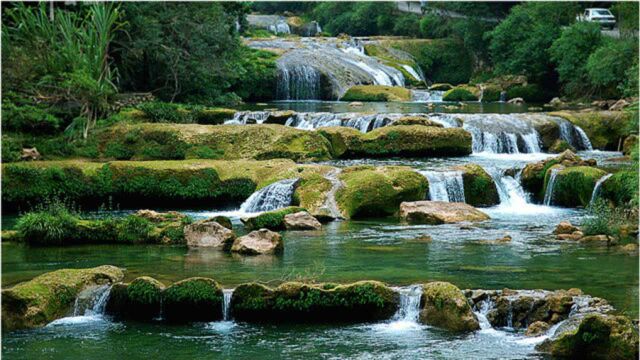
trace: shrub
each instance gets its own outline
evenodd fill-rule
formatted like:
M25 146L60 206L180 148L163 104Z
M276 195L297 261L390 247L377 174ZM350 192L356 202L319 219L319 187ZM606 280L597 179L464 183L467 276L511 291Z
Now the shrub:
M603 234L612 236L619 234L620 226L623 223L624 215L618 210L609 206L605 200L598 199L588 207L589 216L582 223L584 235L599 235Z
M605 43L589 56L586 66L589 80L595 87L601 91L605 92L605 96L615 97L620 95L618 92L618 86L625 83L628 70L638 63L637 55L638 49L637 39L618 40L608 39ZM637 78L637 72L634 76Z
M519 97L524 99L527 102L539 103L547 100L549 98L545 94L541 87L535 84L529 84L527 85L521 85L512 87L507 90L507 99L511 99Z
M166 123L193 123L194 121L193 117L190 111L177 104L162 102L148 102L138 105L138 109L144 112L149 122Z
M141 242L145 242L149 237L150 232L155 228L149 220L139 216L129 215L117 222L118 240L120 242L132 243Z
M50 112L42 106L24 105L17 105L10 101L6 100L2 102L2 126L3 130L10 130L31 133L43 134L44 133L53 133L59 131L62 125L63 121Z
M458 87L450 90L444 93L443 97L443 101L475 101L479 99L467 89Z
M66 240L74 238L76 234L76 225L79 220L74 212L71 211L68 206L58 200L44 205L33 212L30 212L20 217L16 225L16 229L21 239L31 244L44 245L57 245L61 244Z

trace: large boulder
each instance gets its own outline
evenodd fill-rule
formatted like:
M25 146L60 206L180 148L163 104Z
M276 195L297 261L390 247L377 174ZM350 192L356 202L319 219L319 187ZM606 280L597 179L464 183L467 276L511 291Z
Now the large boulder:
M119 318L133 319L143 321L150 321L156 318L161 314L162 298L162 293L165 287L162 283L155 279L147 276L143 276L135 279L129 284L120 283L113 286L107 303L106 309L107 313Z
M549 353L555 358L592 359L637 359L639 341L637 329L629 318L622 316L594 314L586 316L581 320L577 329L569 330L538 345L537 350Z
M496 185L490 174L488 174L484 168L476 164L468 164L454 168L463 172L462 175L464 187L465 202L473 206L482 207L497 205L500 201Z
M581 229L573 225L568 221L563 221L558 224L553 232L553 233L557 235L562 234L571 234L575 232L580 230Z
M223 296L223 291L217 282L209 278L195 277L177 282L166 288L162 294L163 318L169 322L202 322L219 320L223 318L222 310Z
M106 265L87 269L64 269L42 274L29 281L21 283L10 288L2 290L2 329L9 330L39 327L68 314L72 307L76 296L84 289L91 286L110 284L123 280L124 275L122 270L114 266Z
M599 179L606 175L604 171L594 167L584 166L577 166L558 170L553 190L552 204L569 207L573 207L580 206L585 207L589 205L595 185ZM546 180L545 188L548 184L549 180Z
M472 139L470 133L461 128L444 128L432 126L414 125L398 125L381 127L366 133L362 133L354 129L346 129L342 127L332 127L322 128L318 131L330 140L333 157L348 158L409 156L418 157L453 156L463 156L472 153Z
M442 124L432 120L425 116L404 116L395 120L390 124L391 126L408 125L417 125L437 127L442 128L443 126Z
M355 85L348 89L341 99L343 101L372 101L376 102L397 101L410 101L412 97L411 90L401 87L395 86L373 85Z
M346 168L340 173L339 178L345 185L336 192L336 200L340 209L345 216L351 218L370 216L386 216L396 214L402 201L413 201L425 199L428 188L428 183L425 177L409 168L403 167L385 167L358 166Z
M236 236L233 231L213 220L208 219L206 220L202 220L186 226L184 230L184 234L186 242L189 247L209 247L220 248L226 250L230 248L236 238Z
M294 213L285 215L284 220L284 225L287 230L318 230L321 228L321 224L316 218L312 216L306 211L302 211Z
M430 224L435 225L449 223L466 222L464 221L475 222L487 220L491 217L476 209L472 206L464 203L455 203L435 201L417 201L415 202L403 202L400 206L400 218L407 223L416 224Z
M361 281L356 283L343 285L333 284L307 284L296 282L285 283L274 289L255 283L239 285L234 291L231 301L231 307L234 318L243 321L257 322L261 321L290 322L325 322L330 321L341 322L374 321L390 319L396 311L399 303L399 294L382 283L375 281Z
M265 229L261 229L252 232L235 240L231 248L232 252L248 255L271 254L277 254L282 252L284 247L282 238L278 233Z
M550 168L556 165L561 165L562 167L585 166L595 166L596 164L595 160L584 160L571 151L570 150L566 150L558 156L534 163L527 164L522 171L521 182L523 188L535 196L540 202L544 197L544 189L545 179Z
M478 330L480 328L479 323L462 291L455 286L447 282L431 282L423 286L422 306L419 317L420 321L425 324L443 328L458 332Z

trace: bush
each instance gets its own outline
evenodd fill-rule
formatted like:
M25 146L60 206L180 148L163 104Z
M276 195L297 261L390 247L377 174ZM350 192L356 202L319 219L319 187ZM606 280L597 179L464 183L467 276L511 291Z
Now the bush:
M607 202L601 199L598 199L588 207L589 216L585 218L582 224L584 235L608 235L612 236L617 235L623 222L624 216L620 211L615 208L610 207Z
M246 228L250 230L255 230L263 228L274 230L279 230L284 229L284 217L289 214L296 213L302 211L306 211L305 209L298 207L292 206L285 208L267 212L261 214L257 216L252 218L248 218L244 223Z
M450 90L444 93L443 97L443 101L476 101L479 99L467 89L458 87Z
M535 84L530 84L526 85L521 85L512 87L508 89L506 95L507 99L511 99L519 97L524 99L527 102L538 103L545 102L548 98L543 89L539 86Z
M167 123L193 123L194 121L192 114L181 106L177 104L162 102L147 102L138 105L137 108L145 113L148 122Z
M10 101L6 100L2 102L2 129L5 130L24 132L38 134L53 133L59 131L63 123L61 119L57 117L42 106L24 105L17 105Z
M66 240L75 236L76 232L76 225L79 220L75 213L70 210L68 206L61 202L56 201L45 204L33 212L28 213L19 218L15 228L21 239L31 244L42 245L60 245Z
M148 219L133 215L129 215L117 222L117 230L119 235L118 242L134 243L143 242L148 239L150 233L154 227Z
M637 39L618 40L608 39L605 43L589 56L586 66L589 80L594 86L605 94L605 96L616 97L620 95L618 89L619 85L624 84L627 80L627 71L638 63L637 55L638 49ZM634 76L637 78L637 72Z

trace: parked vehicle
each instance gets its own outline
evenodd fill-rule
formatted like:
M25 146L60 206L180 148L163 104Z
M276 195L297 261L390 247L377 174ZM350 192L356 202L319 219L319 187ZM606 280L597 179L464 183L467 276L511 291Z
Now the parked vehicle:
M577 21L586 21L599 23L602 28L614 29L616 22L615 16L611 13L609 9L603 8L589 8L584 10L583 14L577 16Z

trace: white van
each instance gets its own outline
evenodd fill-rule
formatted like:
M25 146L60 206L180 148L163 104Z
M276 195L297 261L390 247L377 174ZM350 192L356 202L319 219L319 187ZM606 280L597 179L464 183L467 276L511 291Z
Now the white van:
M578 16L577 19L579 21L586 21L599 23L602 28L612 29L616 26L616 21L614 16L609 9L603 8L589 8L584 10L583 14Z

